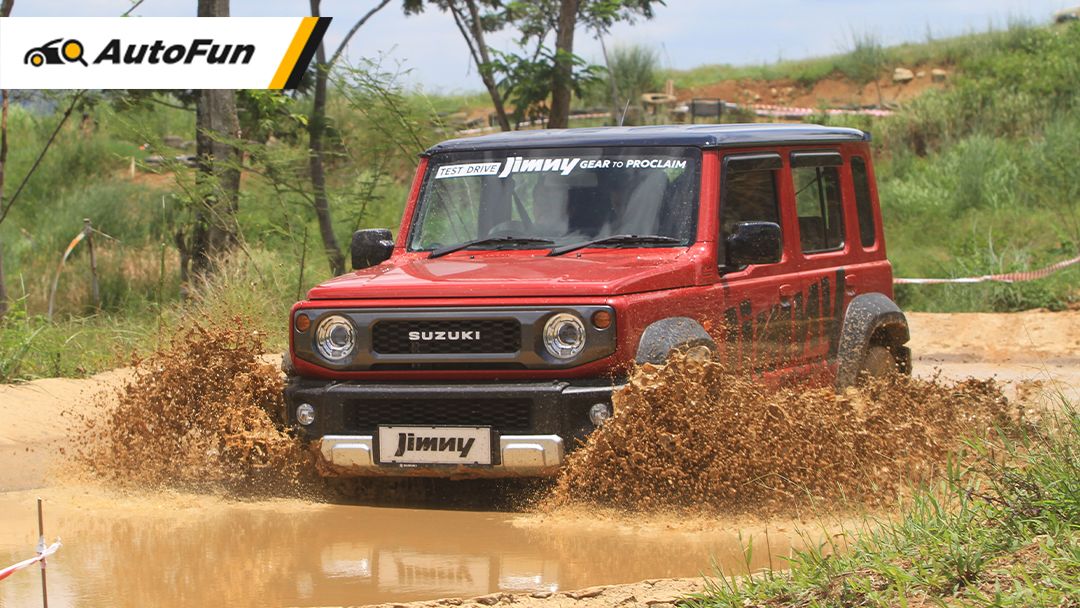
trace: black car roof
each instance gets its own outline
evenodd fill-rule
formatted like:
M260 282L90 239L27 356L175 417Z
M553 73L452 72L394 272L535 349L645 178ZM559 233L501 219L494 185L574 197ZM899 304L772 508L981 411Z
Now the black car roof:
M453 139L432 146L422 155L427 156L441 152L479 151L504 149L563 147L656 146L689 146L712 148L752 145L854 142L871 140L869 134L857 129L806 124L704 124L624 127L604 127L503 132L484 136Z

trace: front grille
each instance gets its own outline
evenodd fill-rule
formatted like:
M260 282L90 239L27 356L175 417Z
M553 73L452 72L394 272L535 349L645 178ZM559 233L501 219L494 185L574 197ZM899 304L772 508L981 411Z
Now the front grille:
M520 363L395 363L371 364L370 369L374 371L456 371L481 370L522 370L527 369L525 365Z
M409 399L405 400L370 400L349 402L344 405L343 422L347 431L371 433L380 425L399 426L489 426L502 432L528 432L531 427L531 402L526 399L462 399L454 400L432 399Z
M373 351L380 354L494 354L519 352L521 344L521 331L519 321L512 319L456 320L422 321L394 320L377 322L372 329L372 339ZM417 332L430 339L409 340L410 332ZM457 337L469 333L476 335L475 339Z

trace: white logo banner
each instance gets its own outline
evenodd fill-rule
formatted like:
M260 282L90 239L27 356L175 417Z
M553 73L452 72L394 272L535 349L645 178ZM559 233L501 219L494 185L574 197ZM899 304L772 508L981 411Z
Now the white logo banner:
M213 18L0 18L0 89L203 89L226 88L279 89L296 87L329 24L330 18L295 17Z

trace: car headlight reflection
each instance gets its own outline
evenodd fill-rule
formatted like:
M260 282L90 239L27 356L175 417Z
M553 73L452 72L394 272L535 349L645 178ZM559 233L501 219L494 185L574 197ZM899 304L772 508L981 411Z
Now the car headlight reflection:
M316 346L319 353L330 362L340 362L352 355L356 345L356 334L353 324L345 317L338 315L331 315L322 320L319 324L316 333Z
M548 320L544 327L543 336L544 345L547 351L553 356L560 359L570 359L581 353L585 346L586 340L586 333L584 324L575 314L561 313L555 315Z

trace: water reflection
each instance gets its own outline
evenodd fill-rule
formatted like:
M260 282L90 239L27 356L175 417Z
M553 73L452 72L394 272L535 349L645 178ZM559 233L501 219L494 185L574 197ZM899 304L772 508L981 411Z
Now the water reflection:
M495 592L551 591L661 577L694 576L709 570L713 558L729 568L744 567L737 534L685 535L637 535L617 532L603 526L515 526L513 514L378 508L295 503L275 504L214 503L175 506L168 504L83 504L50 501L50 535L61 535L66 545L50 564L51 606L329 605L401 602L442 597L469 597ZM36 523L24 497L14 504L13 495L0 495L0 513L27 513L0 521L0 565L16 561L36 539ZM24 573L0 585L0 606L32 605L39 602L38 578ZM766 567L769 559L757 540L752 567ZM777 560L789 549L773 535L771 552Z

